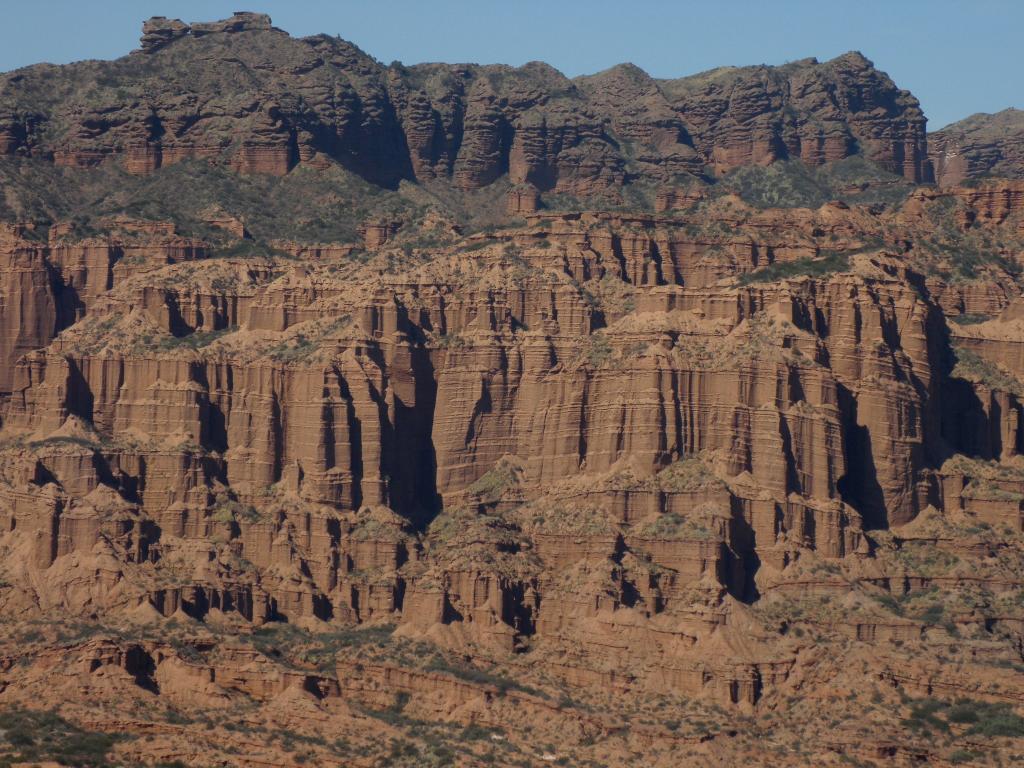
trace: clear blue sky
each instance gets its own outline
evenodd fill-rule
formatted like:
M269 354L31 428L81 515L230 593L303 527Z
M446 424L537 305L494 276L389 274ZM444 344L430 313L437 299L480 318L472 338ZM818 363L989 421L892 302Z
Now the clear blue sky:
M978 111L994 112L1010 106L1024 107L1024 0L674 0L362 0L229 0L37 0L5 4L0 34L0 72L40 61L61 63L88 58L115 58L136 47L142 20L156 14L192 21L220 19L242 9L270 13L276 25L296 36L325 32L350 40L384 63L397 59L407 64L432 61L520 64L532 60L544 60L571 76L595 72L628 60L658 77L676 77L727 64L777 63L812 56L823 60L856 48L921 100L932 130Z

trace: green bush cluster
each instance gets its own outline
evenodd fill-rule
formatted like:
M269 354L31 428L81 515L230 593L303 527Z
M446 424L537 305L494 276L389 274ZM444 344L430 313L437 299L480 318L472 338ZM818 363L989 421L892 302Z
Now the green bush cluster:
M951 374L952 378L960 378L969 381L982 384L990 388L1013 394L1024 395L1024 383L994 363L989 361L976 353L962 346L954 346L953 351L956 362Z
M719 183L723 191L735 193L748 204L758 207L802 207L815 208L831 200L840 199L853 203L865 203L898 204L904 200L912 189L913 185L862 156L854 156L813 169L798 159L776 162L768 166L747 165L729 172Z
M230 327L211 331L196 331L187 335L179 337L171 336L161 340L158 345L159 350L167 350L185 348L190 348L196 350L208 346L218 339L238 329Z
M313 634L288 623L268 623L254 631L250 637L254 647L268 657L281 659L282 657L315 667L322 672L334 671L337 653L345 649L385 645L391 641L395 625L382 625L366 627L342 628L334 631Z
M791 278L805 277L819 277L835 273L848 271L850 267L849 255L842 253L830 253L825 256L813 259L809 258L801 259L789 262L777 262L741 276L738 281L740 285L748 285L754 283L769 283Z
M469 493L475 496L485 503L498 501L506 491L518 485L519 481L517 468L508 461L500 460L487 472L478 479L467 489Z
M17 763L54 761L62 765L84 768L106 768L112 765L106 757L119 737L108 734L88 731L72 724L52 711L37 711L19 708L13 708L0 712L0 741L7 754L0 755L0 768Z
M952 725L961 726L969 736L1024 738L1024 718L1017 714L1009 703L977 701L963 698L952 702L928 699L911 703L909 716L904 720L904 725L912 730L950 732Z

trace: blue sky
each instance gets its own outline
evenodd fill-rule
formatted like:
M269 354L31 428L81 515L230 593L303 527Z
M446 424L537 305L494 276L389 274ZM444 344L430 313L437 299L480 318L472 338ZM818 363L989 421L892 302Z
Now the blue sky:
M397 59L407 64L434 61L520 64L532 60L544 60L571 76L595 72L628 60L658 77L676 77L727 64L777 63L812 56L823 60L856 48L920 98L932 130L978 111L995 112L1010 106L1024 108L1023 0L705 0L698 2L659 0L407 0L294 0L287 2L256 0L38 0L8 4L0 31L0 72L43 60L60 63L89 58L115 58L136 47L142 20L156 14L192 21L224 18L237 9L268 12L276 25L297 36L325 32L347 38L384 63Z

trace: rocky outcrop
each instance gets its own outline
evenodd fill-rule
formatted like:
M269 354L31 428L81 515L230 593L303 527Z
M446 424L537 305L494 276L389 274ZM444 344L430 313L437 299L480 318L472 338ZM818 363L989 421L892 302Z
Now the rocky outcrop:
M859 549L862 520L874 526L909 522L927 502L928 435L940 431L934 410L930 308L891 259L864 262L871 277L849 274L818 281L713 288L689 267L690 252L673 244L681 225L649 216L541 217L533 226L558 246L564 279L603 279L643 290L635 305L598 309L574 288L541 271L553 247L528 248L513 260L501 240L478 251L480 267L503 279L485 290L435 278L365 291L321 282L331 265L303 269L284 279L248 268L245 282L194 277L194 287L146 284L146 275L101 293L90 314L49 348L19 360L4 424L14 433L58 441L73 422L90 425L77 459L68 469L43 456L24 478L52 478L59 490L43 528L21 522L19 536L34 529L35 565L47 569L64 554L94 547L100 528L65 529L65 508L102 487L125 493L133 548L161 558L169 536L200 543L222 527L247 562L282 573L253 582L229 570L207 576L174 593L142 591L161 610L203 612L202 605L238 606L246 619L360 617L401 610L415 626L470 624L489 644L512 649L520 638L566 626L554 606L580 597L532 566L508 571L421 559L402 527L467 502L505 456L518 456L527 499L563 479L603 477L628 465L630 475L595 495L607 533L580 550L543 531L511 546L535 548L540 561L564 571L593 558L641 558L673 575L646 580L620 563L607 573L621 586L594 593L595 608L645 604L654 615L675 606L680 589L708 580L742 598L749 595L752 559L774 560L774 548L791 538L829 558L841 558ZM344 306L351 321L320 341L324 350L310 358L298 342L248 350L249 333L280 335L317 322L328 306ZM734 489L692 497L672 486L690 456L708 454ZM291 513L269 524L250 520L230 504L265 508L267 488L285 489L308 513L299 525ZM717 511L691 533L663 531L657 520L685 521L703 504ZM371 565L345 537L371 527ZM200 271L237 273L242 264L196 262ZM399 515L383 527L371 511L387 505ZM166 339L157 347L128 340L137 333ZM175 345L209 333L225 343ZM318 508L334 509L350 519L332 523ZM566 608L581 621L595 614ZM667 274L683 285L660 285Z
M189 24L156 16L144 24L142 43L150 79L141 84L122 79L131 59L99 65L102 74L76 65L58 71L72 94L80 81L96 77L105 84L87 104L46 87L42 71L26 70L0 88L0 141L4 152L51 158L59 165L90 167L113 159L133 173L144 175L187 158L207 158L243 173L283 175L300 163L319 168L336 162L376 183L392 186L402 179L447 179L465 191L481 188L506 175L513 183L581 197L619 198L622 185L637 180L664 182L686 175L793 157L815 166L861 153L893 172L918 182L929 179L924 120L916 101L859 54L847 54L823 65L811 59L781 68L727 69L676 80L657 81L630 64L572 82L546 65L531 63L522 67L425 65L384 67L351 44L325 35L297 40L276 29L264 14L238 13L224 21ZM259 38L266 57L244 41ZM145 99L125 98L132 88L145 93Z
M917 182L930 180L924 116L912 95L899 89L861 54L853 51L823 64L811 58L783 67L722 68L688 78L664 82L661 87L675 110L688 122L696 149L720 172L745 164L766 164L785 157L798 157L813 166L851 156L859 143L865 155L895 173Z
M6 295L0 306L0 327L4 328L0 341L0 359L3 363L0 379L0 392L10 392L14 361L26 352L43 347L63 329L82 318L91 304L113 287L131 277L166 265L205 257L207 245L201 241L176 235L173 224L116 219L107 222L108 234L98 237L83 236L70 225L55 225L50 228L48 239L42 240L32 228L9 226L0 231L0 269L7 275L3 282Z
M165 17L153 17L143 23L143 33L140 41L142 52L150 53L155 51L171 42L188 34L191 28L179 19L169 19Z
M958 185L969 179L987 176L999 176L1017 179L1024 177L1024 111L1011 108L995 114L977 114L929 134L929 153L935 169L936 180L942 187Z
M1019 218L1024 209L1024 180L1017 181L1007 180L997 180L993 181L983 181L969 188L958 188L954 191L958 199L962 201L968 210L964 217L963 226L979 226L1003 224L1010 216Z
M536 188L529 185L519 185L509 190L506 195L507 212L512 216L518 216L524 214L534 213L540 208L540 195Z

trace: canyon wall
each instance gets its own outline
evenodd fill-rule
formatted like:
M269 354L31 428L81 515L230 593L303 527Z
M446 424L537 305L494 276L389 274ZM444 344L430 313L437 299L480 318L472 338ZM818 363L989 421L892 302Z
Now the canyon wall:
M1007 129L993 142L968 125L927 136L920 105L859 53L659 80L628 64L572 81L547 65L382 65L348 42L324 35L294 40L262 14L240 12L221 22L146 21L140 49L116 61L34 66L0 76L0 493L0 759L14 754L12 719L47 705L109 734L119 764L264 765L345 764L830 764L841 760L957 764L970 755L1009 756L1023 733L1024 558L1024 194ZM50 720L47 734L74 730Z

